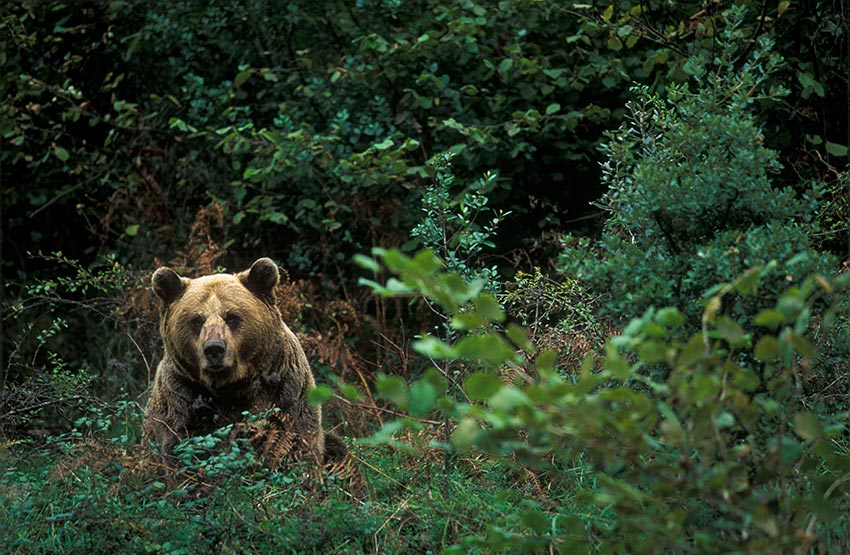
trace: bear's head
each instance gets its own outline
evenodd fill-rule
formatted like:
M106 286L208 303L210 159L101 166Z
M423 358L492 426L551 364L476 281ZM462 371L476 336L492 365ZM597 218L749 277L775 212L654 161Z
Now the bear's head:
M261 258L253 263L250 269L237 274L220 274L191 279L180 277L172 268L161 267L152 275L152 290L163 302L160 328L167 355L173 357L179 371L191 380L198 381L214 389L252 376L263 360L276 346L276 338L280 337L283 323L275 304L273 291L279 280L279 270L270 258Z

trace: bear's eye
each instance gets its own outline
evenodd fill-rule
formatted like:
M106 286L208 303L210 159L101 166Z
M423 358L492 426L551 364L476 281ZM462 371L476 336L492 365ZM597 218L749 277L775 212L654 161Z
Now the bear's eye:
M232 330L234 330L238 327L241 320L238 314L231 312L227 312L224 317L225 324Z
M190 319L189 324L190 328L195 334L199 334L204 324L204 318L200 315L196 315Z

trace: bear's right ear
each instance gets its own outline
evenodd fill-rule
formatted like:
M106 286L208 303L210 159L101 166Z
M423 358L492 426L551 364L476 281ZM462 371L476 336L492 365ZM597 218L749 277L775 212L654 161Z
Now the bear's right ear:
M172 268L162 267L155 271L152 277L152 288L155 294L163 301L167 304L169 304L181 296L185 290L189 279L181 278Z

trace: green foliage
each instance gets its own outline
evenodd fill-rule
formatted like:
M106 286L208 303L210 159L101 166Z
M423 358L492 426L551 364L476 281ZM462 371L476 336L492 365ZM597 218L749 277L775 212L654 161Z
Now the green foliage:
M196 554L213 552L264 553L279 551L289 552L356 553L365 550L378 530L381 521L340 497L332 480L327 483L326 498L305 489L299 476L256 470L247 474L243 468L249 452L229 453L188 468L185 481L171 485L116 453L128 443L118 441L108 448L95 442L86 446L66 440L59 441L66 451L58 464L37 459L31 467L23 464L6 468L0 478L4 487L0 509L3 519L0 532L7 553L58 552ZM82 458L84 464L73 462L72 457ZM40 474L51 467L51 474Z
M457 273L469 281L480 277L492 292L497 285L497 267L471 268L473 261L480 259L483 249L495 247L492 239L497 227L507 214L499 212L490 215L487 194L491 192L496 182L497 176L489 171L472 187L467 188L459 199L453 199L451 191L455 176L451 173L451 153L443 153L432 158L429 163L435 174L434 181L423 194L422 202L423 218L411 231L411 235L419 240L423 246L439 254L450 271ZM490 220L480 223L481 218Z
M561 365L568 367L577 366L586 354L600 347L606 337L606 331L597 315L598 307L596 301L578 280L567 277L560 277L556 280L546 276L536 267L534 274L518 272L513 281L506 284L506 292L500 299L504 303L507 313L529 332L529 339L539 351L550 349L558 353Z
M78 7L68 3L14 1L2 4L0 50L5 70L0 78L4 116L0 132L8 148L0 150L5 181L29 186L3 188L2 199L8 229L3 242L7 271L34 271L17 244L89 260L100 250L118 253L121 260L168 259L186 245L196 211L213 201L224 208L224 219L214 238L217 243L247 250L259 243L285 253L288 267L334 275L341 260L407 233L415 224L415 205L434 171L425 163L434 152L455 152L455 170L464 180L491 170L501 179L490 201L495 210L513 211L522 230L561 227L563 213L599 196L594 152L602 130L616 125L632 82L658 86L686 78L691 55L709 55L727 22L699 2L591 2L570 7L544 2L508 1L495 6L468 1L407 3L379 2L290 2L284 9L269 0L253 0L237 7L229 2L114 0ZM739 23L737 40L745 49L774 28L783 33L802 19L811 30L811 42L794 32L776 41L794 66L773 78L795 91L795 136L782 136L782 148L792 148L816 134L832 153L847 145L830 118L820 118L828 129L815 131L802 114L823 112L813 101L836 106L841 55L836 51L840 29L827 2L816 2L816 7L787 5L770 14L751 12ZM774 117L787 124L788 116L772 106ZM823 64L813 64L810 52L814 47Z
M561 260L565 274L576 276L591 289L604 295L604 307L618 321L658 304L673 304L691 316L699 311L702 298L712 285L728 281L751 266L763 265L773 278L762 282L768 293L777 294L786 282L798 280L815 271L826 271L835 262L816 248L818 230L811 216L817 212L822 186L816 185L800 199L791 187L774 187L770 175L779 169L775 153L763 145L764 140L751 112L755 102L776 100L783 92L767 79L780 62L767 39L759 41L746 64L737 70L732 62L737 53L733 27L721 43L721 50L711 65L697 55L684 66L694 79L694 91L687 84L668 87L665 101L651 93L646 87L633 89L637 98L629 104L629 119L608 138L603 175L609 189L599 203L609 214L600 244L587 257L588 240L569 241Z
M432 357L484 362L487 369L468 376L463 386L469 400L437 399L431 404L456 420L450 447L464 454L471 449L490 453L502 463L552 474L559 488L570 479L563 469L581 467L591 470L595 487L581 491L567 508L527 507L518 526L508 533L495 524L483 534L466 538L461 545L538 551L556 547L567 552L646 553L784 552L845 541L843 512L847 510L846 479L850 464L843 422L847 411L832 412L802 389L802 379L817 355L809 333L835 320L848 286L846 275L831 283L817 274L784 291L769 308L749 313L736 312L734 298L755 296L763 276L754 269L719 289L709 300L698 325L688 325L687 316L675 308L651 309L608 341L597 372L592 357L588 357L578 376L565 376L554 367L552 354L539 353L533 379L515 386L492 372L499 367L527 368L524 354L506 346L511 343L489 324L451 345L428 337L419 349ZM383 259L410 286L427 283L410 276L429 272L421 263L392 255ZM461 288L448 278L434 287L451 290L438 294L424 286L418 291L436 300L458 294ZM413 421L409 419L386 425L376 440L387 442ZM470 336L485 352L461 347ZM401 395L405 383L394 379L391 389ZM410 398L421 381L409 385Z
M140 313L138 276L112 257L107 257L88 267L60 253L32 257L51 265L55 269L51 278L34 279L26 285L25 297L8 299L3 308L3 329L7 343L0 375L0 438L37 429L37 435L68 430L69 425L92 409L97 409L109 404L104 400L142 391L150 368L139 344L143 337L150 337L154 327L154 315ZM86 337L85 345L80 345L74 338ZM128 330L138 333L135 339Z
M804 277L834 264L819 248L847 256L846 26L837 2L760 2L730 19L715 2L644 0L577 3L455 0L326 2L109 0L85 2L0 1L0 193L3 307L0 352L0 542L9 552L255 553L278 552L709 552L846 551L848 338L847 284ZM318 366L359 378L356 386L330 378L310 399L329 402L351 430L374 437L354 446L369 480L371 498L361 504L344 499L332 480L313 492L296 473L264 472L249 447L223 430L183 443L180 475L173 484L137 454L140 408L159 344L146 278L163 261L199 273L252 260L259 248L291 269L284 309L314 315L292 327L312 344ZM560 263L569 277L549 277L554 236L591 221L589 200L608 212L601 243L577 234ZM357 260L370 271L377 300L356 289L348 259L379 244L385 247ZM542 269L500 284L493 260L508 267ZM603 311L626 327L602 349L608 331ZM615 128L608 137L601 185L597 160L603 130ZM433 250L407 256L417 243Z
M329 475L322 486L306 482L299 472L272 473L255 464L251 447L237 441L230 442L227 428L185 441L180 448L183 467L179 476L167 478L140 458L133 440L120 433L125 426L139 427L142 412L135 403L124 403L111 410L98 409L79 421L70 433L52 438L52 455L26 442L2 443L0 478L0 536L6 553L46 553L51 552L197 554L213 552L232 553L413 553L438 552L456 542L458 538L481 531L483 522L496 523L508 532L516 526L518 512L536 504L501 490L510 486L500 465L460 465L446 480L448 491L438 489L432 460L409 461L397 453L373 447L356 450L370 464L364 469L374 497L360 504L346 498Z
M53 421L57 415L66 416L66 410L72 414L84 406L92 383L95 378L90 372L83 368L74 369L52 345L54 338L68 328L68 322L60 317L56 317L42 328L37 327L36 322L30 322L23 327L20 340L8 355L8 366L3 373L1 384L4 395L0 403L0 430L4 435L18 429L26 429L40 422ZM41 362L37 367L35 361Z

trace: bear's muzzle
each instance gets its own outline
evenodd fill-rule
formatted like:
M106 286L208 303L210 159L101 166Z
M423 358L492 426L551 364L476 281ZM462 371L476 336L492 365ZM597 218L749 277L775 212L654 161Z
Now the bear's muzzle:
M227 351L227 346L225 342L221 340L213 339L205 342L203 346L203 351L207 364L206 370L209 371L216 372L225 368L225 359Z
M200 333L200 346L201 370L209 374L220 374L234 366L234 347L232 339L229 335L227 327L221 317L213 316L208 319Z

